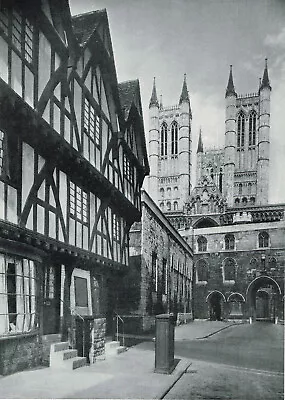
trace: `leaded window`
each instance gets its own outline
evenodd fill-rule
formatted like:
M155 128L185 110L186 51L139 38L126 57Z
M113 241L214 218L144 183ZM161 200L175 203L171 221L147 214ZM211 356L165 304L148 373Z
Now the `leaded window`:
M132 184L133 184L134 175L134 171L133 166L132 166L130 161L126 155L124 153L124 175L127 180Z
M35 265L33 261L26 259L18 259L18 258L0 255L0 335L27 332L33 330L36 326L36 288L37 282Z
M120 241L120 218L115 214L113 214L113 237L116 241Z
M84 131L95 144L99 147L100 145L100 120L99 116L95 113L94 107L91 104L87 98L85 98L84 105Z
M87 192L83 191L80 187L76 185L72 182L70 182L70 212L71 216L72 216L83 223L87 223L88 221L88 197Z
M11 40L14 47L23 57L29 64L33 62L33 41L34 28L31 22L20 13L15 10L12 11L11 18L11 27L9 30L9 17L8 10L2 9L0 12L0 27L3 33L7 37L11 37Z

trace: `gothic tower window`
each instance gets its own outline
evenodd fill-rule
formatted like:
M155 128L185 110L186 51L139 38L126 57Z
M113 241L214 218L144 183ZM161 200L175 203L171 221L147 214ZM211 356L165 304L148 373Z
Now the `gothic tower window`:
M219 181L219 189L222 194L223 184L223 172L222 168L220 168Z
M171 129L171 149L172 155L177 155L178 153L178 125L176 121L175 120L172 124Z
M256 142L256 115L255 111L253 111L250 113L249 120L249 147L254 146L255 146Z
M199 236L197 240L198 247L198 251L201 252L207 251L207 239L203 236Z
M238 186L238 194L241 195L242 193L242 186L241 182Z
M265 230L264 232L260 232L258 236L258 240L259 248L264 248L269 247L269 235Z
M235 246L235 238L233 234L228 234L226 235L225 236L225 250L234 250Z
M174 210L178 210L178 202L176 201L174 201Z
M240 113L238 117L237 135L237 148L239 149L243 149L244 147L245 128L245 115L242 113Z
M163 123L161 127L161 156L167 156L167 127L166 123Z
M167 202L167 204L166 202L167 210L171 210L171 202Z

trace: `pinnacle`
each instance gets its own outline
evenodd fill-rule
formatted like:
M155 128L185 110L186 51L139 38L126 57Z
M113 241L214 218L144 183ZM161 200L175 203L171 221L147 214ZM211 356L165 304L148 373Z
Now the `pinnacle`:
M265 60L265 65L262 81L260 86L260 90L264 89L265 88L269 88L271 91L271 88L269 78L268 72L267 57Z
M198 142L197 153L203 153L203 145L202 138L201 127L200 129Z
M235 91L233 80L232 67L232 65L230 65L230 70L228 82L228 85L227 85L225 97L227 97L231 95L235 95L235 96L237 95Z
M159 107L159 105L157 96L155 80L155 76L153 82L153 87L152 94L150 99L149 108L153 106Z

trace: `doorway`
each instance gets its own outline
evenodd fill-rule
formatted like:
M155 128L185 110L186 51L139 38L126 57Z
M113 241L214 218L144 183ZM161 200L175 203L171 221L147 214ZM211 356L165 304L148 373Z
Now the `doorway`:
M249 312L249 316L252 321L258 320L262 320L270 322L275 322L278 317L278 308L279 298L281 294L281 289L277 282L273 278L264 275L256 278L250 283L247 289L247 300Z
M60 273L61 271L59 267L54 265L45 265L44 268L43 306L43 334L50 334L59 333L60 323Z
M221 321L223 316L223 306L224 300L225 302L224 296L221 292L217 291L213 291L208 295L206 300L209 304L209 308L210 320L214 320Z

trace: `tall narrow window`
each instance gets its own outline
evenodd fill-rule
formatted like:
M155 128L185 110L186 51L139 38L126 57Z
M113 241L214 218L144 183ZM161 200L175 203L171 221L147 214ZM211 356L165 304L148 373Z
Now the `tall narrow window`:
M205 284L208 280L208 266L206 261L202 259L201 259L197 262L196 267L196 278L197 282L205 282Z
M223 186L223 173L222 168L220 168L219 181L219 189L222 194Z
M203 236L199 236L197 240L198 247L198 251L201 252L207 251L207 239Z
M245 129L245 117L243 113L240 113L238 117L237 135L237 148L239 149L243 149L244 147Z
M224 281L225 281L234 283L236 274L236 263L234 259L228 258L224 261L223 272Z
M113 239L117 241L120 241L120 217L115 214L113 214Z
M70 200L69 204L70 204L69 210L72 217L78 220L83 223L87 223L88 221L88 197L87 192L83 191L80 187L76 185L72 182L70 182Z
M249 119L249 147L254 146L255 146L256 142L256 114L253 110L250 114Z
M265 230L264 232L260 232L258 236L259 246L259 248L262 248L269 247L269 235Z
M176 121L175 120L172 124L171 129L171 151L172 155L178 155L178 125Z
M225 250L234 250L235 246L235 238L233 234L228 234L226 235L225 236Z
M87 99L85 97L84 108L84 131L97 146L101 145L100 144L100 121L99 116L95 114L95 111L93 107Z
M153 291L156 291L157 293L158 287L158 277L157 260L157 255L154 251L152 254L152 283Z
M166 123L163 123L161 127L161 156L167 156L167 127Z

